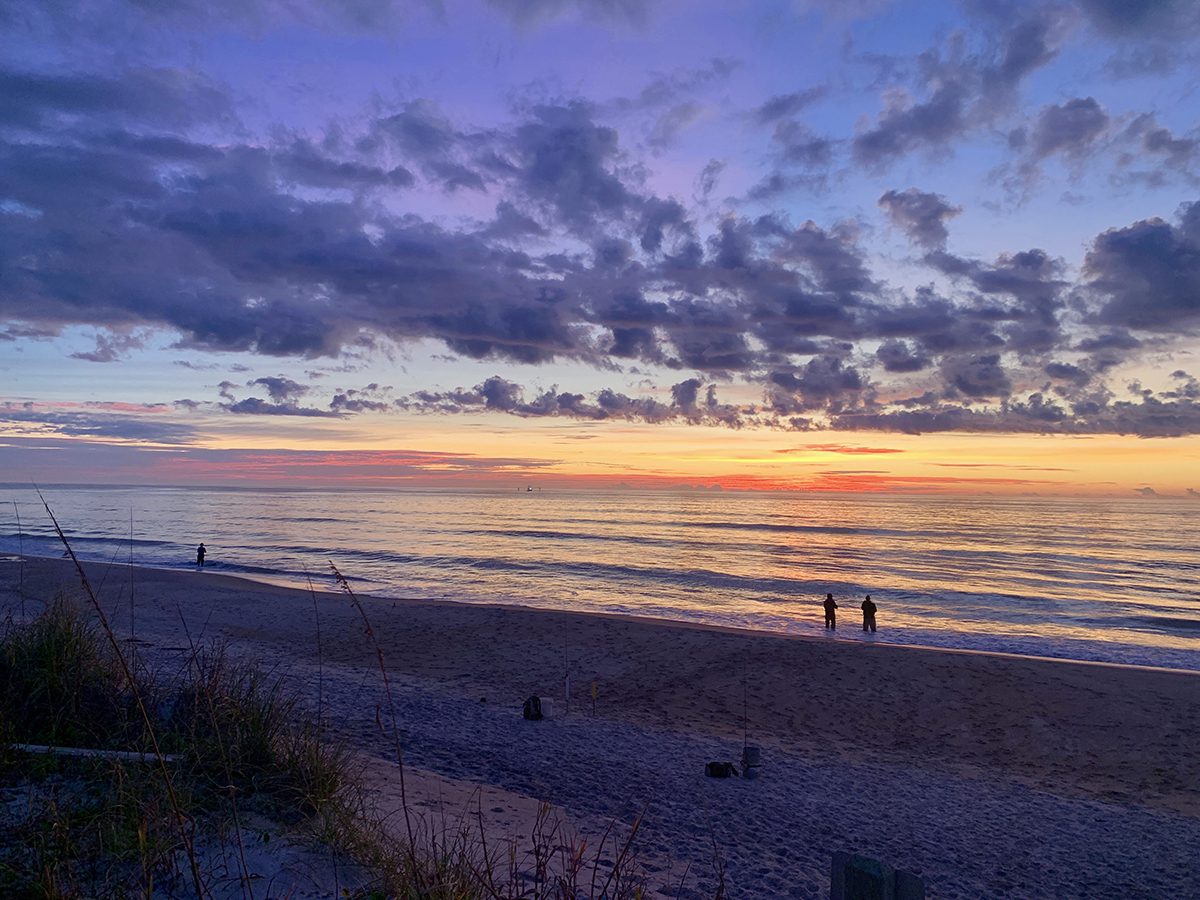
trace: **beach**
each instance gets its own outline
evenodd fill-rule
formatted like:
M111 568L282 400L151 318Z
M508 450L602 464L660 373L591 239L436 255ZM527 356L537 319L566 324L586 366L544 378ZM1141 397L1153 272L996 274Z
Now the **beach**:
M925 877L930 897L1151 897L1200 895L1194 848L1200 843L1200 673L844 640L837 635L795 636L614 615L363 596L359 597L389 674L408 772L422 813L452 815L481 791L495 828L520 832L538 801L547 801L584 833L641 818L639 852L664 895L705 896L715 882L714 858L721 860L731 897L827 897L831 853L858 852ZM86 568L115 631L163 665L214 639L290 681L336 732L378 761L379 796L387 796L392 739L376 723L387 710L375 648L357 608L324 577L311 593L199 571L170 571L86 563ZM33 615L41 598L79 594L79 579L66 559L0 560L0 593L5 613ZM759 779L705 779L707 760L738 760L745 742L763 750ZM521 719L521 700L534 693L553 701L553 717L537 724ZM861 627L855 610L841 611L842 634Z

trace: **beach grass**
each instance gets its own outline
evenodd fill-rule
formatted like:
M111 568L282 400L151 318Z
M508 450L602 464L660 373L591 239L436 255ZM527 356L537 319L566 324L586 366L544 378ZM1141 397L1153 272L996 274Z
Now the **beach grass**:
M281 679L232 661L226 645L193 648L185 672L169 680L153 678L137 660L126 659L132 680L108 657L112 650L84 609L58 598L28 624L8 623L0 637L0 784L9 803L0 820L0 895L7 897L113 897L166 895L208 897L221 876L206 870L204 847L217 843L241 861L248 882L243 842L261 843L262 823L301 835L358 866L351 897L494 898L641 897L646 884L635 855L636 826L622 839L612 830L592 845L570 832L550 805L542 804L524 852L512 841L490 844L481 818L465 814L412 824L399 836L369 806L357 779L354 754L303 714ZM153 743L170 773L169 790L150 748ZM144 722L136 714L135 692L152 713ZM191 842L179 840L179 818L186 822ZM198 878L189 882L189 855L195 856Z
M349 805L355 797L347 753L309 728L291 726L296 704L279 681L265 678L250 668L232 664L222 646L194 652L185 671L168 681L153 678L125 650L127 666L112 665L110 646L84 611L59 599L29 624L9 623L0 641L0 772L9 802L0 845L0 892L5 896L140 896L187 875L200 832L241 840L241 818L248 810L285 826L298 824L338 804ZM195 877L185 893L204 896L209 878ZM149 712L144 719L134 712L139 700Z
M516 840L490 842L481 809L414 823L406 799L401 803L402 833L369 803L358 779L355 753L305 710L283 679L236 660L227 644L190 645L185 666L175 673L152 672L133 645L117 640L79 563L75 563L92 608L57 596L32 621L6 621L0 635L0 895L7 897L254 896L248 845L259 855L270 832L303 838L332 860L353 863L354 873L338 891L347 897L496 898L641 897L647 881L636 858L637 824L621 838L613 828L592 844L569 831L552 808L543 804L522 849ZM387 665L358 599L343 585L363 619L386 691L390 691ZM401 780L404 762L394 713L388 723Z

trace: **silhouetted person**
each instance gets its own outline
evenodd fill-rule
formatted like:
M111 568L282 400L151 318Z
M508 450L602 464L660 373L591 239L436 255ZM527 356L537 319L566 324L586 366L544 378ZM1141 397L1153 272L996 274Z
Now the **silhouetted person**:
M828 593L823 603L825 615L825 629L836 630L836 610L839 608L831 593Z
M205 562L206 550L205 546L202 542L198 547L196 553L196 563L197 567L203 567Z
M863 614L863 632L869 631L873 633L876 631L876 621L875 617L877 608L875 603L871 599L870 595L867 595L861 605L861 609Z

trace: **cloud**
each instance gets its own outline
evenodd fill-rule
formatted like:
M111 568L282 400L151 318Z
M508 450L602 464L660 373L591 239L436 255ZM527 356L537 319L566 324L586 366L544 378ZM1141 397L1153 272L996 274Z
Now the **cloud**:
M1050 377L1057 380L1070 381L1080 385L1087 384L1092 378L1090 373L1073 364L1057 362L1051 362L1044 366L1045 373Z
M309 388L283 376L269 377L259 377L247 383L251 386L261 386L266 388L272 401L279 403L295 400L301 395L307 392Z
M154 414L132 415L109 411L102 405L93 410L66 410L49 408L44 404L17 404L0 401L0 427L10 434L14 431L28 435L82 437L173 445L191 443L199 436L193 427L173 421L166 421Z
M958 357L954 356L945 358L941 365L941 372L948 386L955 392L972 399L982 399L1007 396L1012 390L1012 382L1006 370L1001 366L999 354Z
M887 339L876 349L876 356L883 365L885 370L892 373L906 373L920 371L929 367L932 361L928 355L916 352L905 341L894 339Z
M1064 401L1037 391L1022 395L1010 395L998 404L982 406L929 394L883 407L864 405L861 409L838 412L830 417L829 426L835 430L890 431L913 434L944 432L1062 434L1112 434L1164 438L1200 433L1200 403L1190 398L1169 397L1145 391L1132 400L1118 400L1103 392L1086 395Z
M1193 4L1176 0L1078 0L1080 8L1084 10L1098 29L1107 34L1124 38L1151 35L1167 35L1176 39L1188 34L1200 18Z
M926 101L913 103L906 97L894 93L888 100L888 105L875 126L861 133L853 140L854 159L865 165L876 168L908 152L925 147L937 147L962 134L967 128L967 106L969 99L967 91L962 84L948 80L937 86Z
M941 195L919 191L915 187L903 191L889 190L879 198L878 205L887 212L893 223L904 231L913 242L928 249L940 249L945 247L948 236L945 221L962 213L962 208L953 206Z
M70 354L71 358L93 362L106 363L114 362L124 358L131 350L143 348L149 336L148 330L127 333L111 332L97 332L95 336L95 349L91 351L81 351Z
M1152 487L1142 487L1140 488L1134 489L1137 494L1147 498L1157 498L1159 495Z
M884 95L884 108L873 124L859 132L851 144L855 161L870 169L882 170L901 157L920 150L937 154L948 150L955 141L976 130L990 125L1013 106L1018 87L1030 74L1046 65L1056 57L1063 24L1057 11L1033 9L1001 31L989 30L990 37L972 52L966 52L959 34L947 41L945 48L931 48L916 59L915 94L892 87Z
M758 122L764 124L774 123L781 119L792 117L825 97L828 92L827 86L817 86L790 93L773 96L758 107L755 111L755 117Z
M593 120L590 106L582 102L574 102L561 106L544 105L535 108L531 119L516 128L512 149L517 158L517 179L527 196L544 203L564 221L577 227L585 226L594 220L619 219L636 203L635 197L612 170L618 146L618 135L616 129L596 124Z
M269 415L309 417L340 417L340 413L330 410L325 410L309 407L301 407L293 403L271 403L256 397L249 397L239 401L222 405L223 409L235 414Z
M1133 147L1118 158L1118 165L1130 169L1152 157L1156 158L1152 168L1142 171L1134 170L1134 177L1158 186L1166 182L1166 176L1162 167L1195 180L1197 166L1200 162L1200 137L1175 135L1170 129L1159 124L1152 114L1143 114L1136 117L1126 128L1123 137L1132 142Z
M0 271L0 340L61 334L64 344L77 338L72 326L97 328L96 345L62 351L98 363L136 352L145 335L183 350L229 351L281 358L370 360L425 341L456 356L485 361L503 376L460 391L409 392L399 408L810 429L858 421L863 427L1190 434L1194 402L1184 380L1150 396L1110 396L1113 367L1162 350L1197 326L1197 215L1186 205L1172 223L1150 218L1096 237L1079 280L1067 262L1036 246L974 258L948 251L948 222L960 211L943 195L914 188L886 190L861 219L793 220L734 198L710 205L725 187L758 183L764 196L828 175L847 153L884 168L911 152L943 153L959 138L1008 125L1022 84L1053 57L1069 16L1056 9L1019 15L986 38L967 32L899 65L882 113L862 123L854 144L810 130L803 118L824 87L752 97L732 119L770 144L757 171L703 154L672 172L646 158L646 142L665 147L681 127L716 108L702 93L723 86L737 65L720 59L655 75L625 100L561 99L551 87L479 126L427 98L377 99L361 122L349 113L334 126L248 128L234 119L231 92L203 78L166 69L130 68L71 74L5 70L16 91L0 96ZM1181 173L1194 164L1193 137L1148 117L1110 116L1097 99L1082 96L1036 110L1021 159L1082 158L1102 145L1136 150ZM284 376L231 375L207 411L294 417L381 414L397 408L388 390L339 386L319 393ZM910 238L930 276L915 287L888 262L872 266L873 228L884 216ZM610 388L584 391L524 388L551 380L519 369L562 362L629 379ZM663 386L646 397L629 386L635 373ZM721 382L736 383L741 405L718 402ZM566 14L569 5L548 3L536 15Z
M102 118L111 125L123 122L153 123L159 126L178 126L233 119L232 106L224 92L202 75L183 69L157 68L128 69L116 76L93 72L60 74L22 71L0 67L0 125L25 129L60 127L80 116Z
M1079 159L1088 152L1095 141L1105 130L1109 122L1108 114L1093 97L1073 99L1063 104L1043 107L1033 127L1030 148L1034 158L1041 160L1056 153Z
M1109 229L1096 238L1084 259L1084 272L1101 305L1095 314L1095 320L1104 325L1137 330L1186 333L1200 326L1200 203L1185 203L1179 208L1178 223L1174 225L1158 218L1142 220L1124 228Z
M856 367L847 365L838 357L818 356L811 359L802 367L790 370L778 369L768 374L768 396L771 407L775 412L786 415L832 408L854 407L867 384Z
M635 398L610 389L602 389L589 396L550 388L527 400L523 387L500 376L493 376L473 388L439 392L425 391L417 392L396 401L398 408L421 412L456 413L501 412L526 418L557 417L590 420L627 420L657 423L678 421L738 428L744 424L743 417L754 412L718 403L714 385L705 386L699 379L690 379L671 387L672 402L668 404L652 398Z

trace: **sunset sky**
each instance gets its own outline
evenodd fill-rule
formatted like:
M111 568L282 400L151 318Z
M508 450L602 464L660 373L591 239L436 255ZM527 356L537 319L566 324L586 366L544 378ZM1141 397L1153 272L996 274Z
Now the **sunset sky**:
M704 0L191 0L175 3L14 0L0 10L0 482L602 487L611 486L1200 496L1200 5L1191 0L708 2Z

